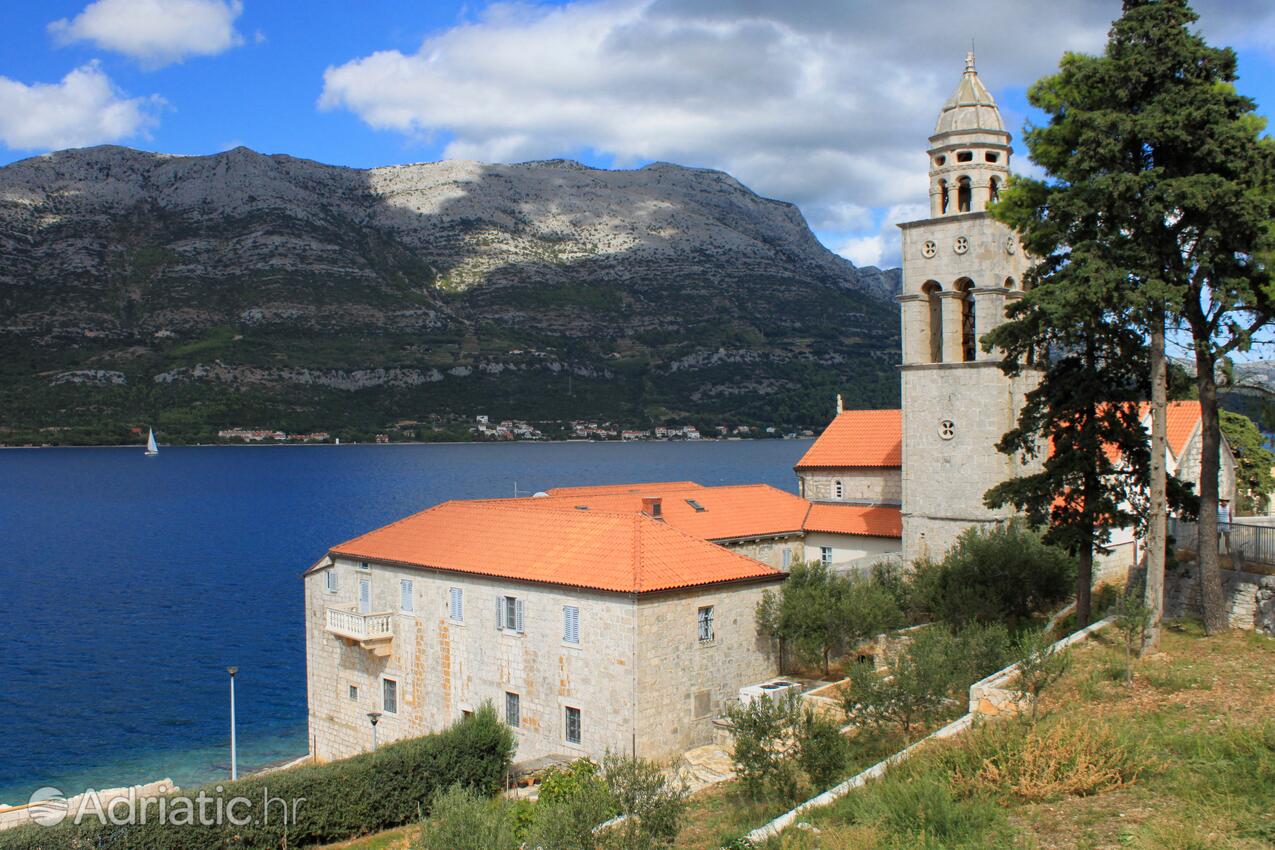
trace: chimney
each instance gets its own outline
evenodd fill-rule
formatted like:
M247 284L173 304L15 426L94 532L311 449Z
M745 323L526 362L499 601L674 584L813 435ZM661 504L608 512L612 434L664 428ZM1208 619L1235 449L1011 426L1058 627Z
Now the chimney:
M836 413L839 414L843 412L844 408L842 395L838 392L836 395Z
M644 497L642 500L642 513L655 519L662 520L662 499L659 497Z

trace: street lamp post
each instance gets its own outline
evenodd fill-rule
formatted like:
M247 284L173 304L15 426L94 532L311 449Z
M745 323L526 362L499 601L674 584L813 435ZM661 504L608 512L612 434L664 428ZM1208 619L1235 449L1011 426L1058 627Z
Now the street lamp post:
M237 762L235 704L235 678L238 668L234 666L227 667L230 679L229 683L230 691L230 717L231 781L237 780Z
M377 748L377 725L382 713L373 711L367 714L371 724L372 734L372 751L375 752Z

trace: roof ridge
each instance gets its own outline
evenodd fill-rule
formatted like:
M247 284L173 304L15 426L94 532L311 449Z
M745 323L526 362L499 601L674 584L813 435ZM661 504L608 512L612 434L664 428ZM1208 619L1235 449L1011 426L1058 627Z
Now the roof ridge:
M344 541L329 548L329 552L354 543L368 536L405 523L416 517L439 509L456 500L447 500L413 513L364 533Z

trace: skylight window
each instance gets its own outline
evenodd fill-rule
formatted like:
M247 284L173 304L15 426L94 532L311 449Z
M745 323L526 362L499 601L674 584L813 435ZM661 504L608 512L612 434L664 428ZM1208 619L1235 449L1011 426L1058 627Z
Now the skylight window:
M685 499L686 503L690 506L697 512L705 512L706 508L697 501L693 499Z

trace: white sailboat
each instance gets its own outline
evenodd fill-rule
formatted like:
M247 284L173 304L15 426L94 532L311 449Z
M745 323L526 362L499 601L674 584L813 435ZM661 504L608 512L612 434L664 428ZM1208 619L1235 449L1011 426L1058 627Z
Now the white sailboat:
M158 447L152 429L148 429L148 435L147 446L145 452L145 456L154 456L158 454Z

